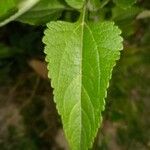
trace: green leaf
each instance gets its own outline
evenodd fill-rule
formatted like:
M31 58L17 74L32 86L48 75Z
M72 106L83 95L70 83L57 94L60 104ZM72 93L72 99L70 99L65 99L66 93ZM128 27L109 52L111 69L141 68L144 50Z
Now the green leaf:
M36 4L41 0L14 0L12 3L9 3L11 9L9 9L14 11L10 13L1 19L0 20L0 27L5 25L10 22L16 19L29 10ZM2 9L5 5L7 6L6 2L8 1L8 0L2 3L4 5L1 5ZM10 0L10 2L13 1L11 0ZM8 10L8 9L9 8L5 9ZM15 2L17 3L14 3ZM11 5L12 4L14 5Z
M143 10L137 7L132 7L125 9L118 7L114 7L112 10L112 20L116 21L115 22L123 32L122 36L125 37L131 36L133 34L137 31L137 25L135 23L135 19L138 14Z
M119 59L120 53L119 51L122 49L122 38L119 36L121 32L112 22L92 23L84 22L84 15L78 22L74 23L64 22L62 21L52 22L47 25L48 28L45 32L45 36L43 41L46 45L45 50L46 55L47 53L46 60L48 63L48 68L49 72L48 75L52 82L52 86L54 89L54 99L57 105L57 108L61 116L65 133L69 143L71 150L87 150L91 147L99 127L101 125L102 119L101 113L104 109L105 103L104 99L106 96L106 89L108 88L110 77L111 79L112 70L116 60Z
M17 11L18 11L17 7L16 7L18 0L1 0L0 3L0 21L4 20L5 19L16 12Z
M16 19L25 23L28 23L33 25L37 25L46 23L50 21L51 20L56 20L60 15L62 10L66 8L67 7L62 1L58 0L41 0L39 3L30 10L20 17L21 18Z
M1 16L6 13L8 13L6 12L13 8L17 6L16 5L18 1L19 0L1 0L0 3L0 16Z
M143 10L137 7L132 7L125 9L123 9L119 7L114 7L112 10L112 18L115 22L118 21L123 20L128 21L126 20L130 20L131 23L131 20L135 20L134 19L138 13L139 13ZM125 23L124 21L124 26L125 24Z
M114 1L119 7L123 8L127 8L131 7L134 3L136 3L137 0L114 0Z
M81 9L82 8L85 1L86 0L65 0L70 6L77 9Z

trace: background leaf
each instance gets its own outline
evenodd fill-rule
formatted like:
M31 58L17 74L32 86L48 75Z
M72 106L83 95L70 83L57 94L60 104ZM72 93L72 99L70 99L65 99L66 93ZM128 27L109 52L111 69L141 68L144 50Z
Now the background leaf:
M21 18L16 19L25 23L28 23L33 25L37 25L46 23L50 21L51 20L56 20L60 15L62 10L66 8L67 7L62 0L41 0L39 3L30 10L20 17Z
M4 9L5 11L5 7L7 8L6 10L6 14L4 13L6 16L1 19L2 21L0 23L0 27L5 25L10 22L16 19L23 14L29 10L36 4L41 0L15 0L13 1L11 0L9 3L6 0L6 2L2 2L1 8L4 8L2 9L5 13ZM9 5L11 9L9 10L12 10L14 11L10 13L12 14L7 15L7 12L9 9L9 7L8 7ZM7 7L7 3L8 3L8 5Z
M20 1L18 0L1 0L0 3L0 21L1 21L5 19L16 12L17 10L18 12L18 8L16 7L18 2Z
M126 8L130 7L135 3L136 3L137 0L114 0L114 1L118 6L122 8Z
M86 0L66 0L67 3L72 7L77 9L81 9L82 8L85 1Z
M125 9L118 7L114 7L112 10L112 21L113 19L116 23L120 28L120 29L124 31L123 34L123 36L129 36L133 34L133 32L134 34L136 30L135 23L135 19L138 14L142 11L140 8L136 7L132 7Z
M48 68L49 72L48 75L52 80L52 85L54 88L54 98L57 105L57 109L61 115L64 128L69 143L72 150L86 150L93 145L92 143L102 120L101 117L101 113L104 109L104 99L106 95L106 90L108 86L111 75L112 69L115 64L115 62L119 57L119 50L123 49L121 43L122 39L119 35L121 31L111 22L107 22L92 24L87 24L82 21L77 23L57 22L52 22L48 24L48 28L45 33L44 42L47 45L45 49L45 53L47 54L46 59L48 63Z

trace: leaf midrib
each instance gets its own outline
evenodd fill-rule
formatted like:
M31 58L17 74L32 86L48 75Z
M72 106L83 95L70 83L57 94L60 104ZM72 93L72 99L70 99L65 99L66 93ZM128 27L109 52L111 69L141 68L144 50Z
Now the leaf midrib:
M81 141L80 146L80 150L81 150L82 138L81 140L82 136L82 129L83 131L82 126L82 100L81 102L82 98L82 80L83 76L82 75L82 71L83 57L83 42L84 34L85 20L86 6L86 4L83 8L83 10L81 14L81 24L80 22L81 28L81 61L80 76L81 85L80 89L81 93L80 91L80 114L81 118L80 123L80 143Z

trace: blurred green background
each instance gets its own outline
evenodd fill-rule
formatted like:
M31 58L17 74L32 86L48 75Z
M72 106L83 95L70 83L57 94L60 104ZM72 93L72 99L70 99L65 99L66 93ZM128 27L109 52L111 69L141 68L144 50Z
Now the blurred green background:
M67 150L67 145L63 133L61 121L54 104L53 99L52 89L50 86L50 82L47 78L47 74L46 65L44 61L45 56L43 52L44 45L42 43L43 32L45 28L45 25L34 26L14 21L0 28L0 150ZM106 102L106 109L103 113L103 123L94 144L93 150L150 150L150 0L139 0L136 4L129 8L124 9L113 4L114 3L110 0L105 6L104 8L90 14L89 19L97 18L100 20L113 20L122 30L122 35L124 38L124 49L121 53L121 58L114 69L113 74L108 91L108 96ZM78 13L76 11L68 10L64 10L56 17L61 20L74 21L78 17Z

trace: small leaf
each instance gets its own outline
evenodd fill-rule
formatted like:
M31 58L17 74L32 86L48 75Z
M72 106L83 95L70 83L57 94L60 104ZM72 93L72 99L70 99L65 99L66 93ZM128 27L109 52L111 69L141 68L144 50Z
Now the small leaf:
M134 4L135 4L137 0L114 0L114 1L119 7L124 8L128 8L132 6Z
M16 19L22 22L34 25L37 25L46 23L52 20L56 20L60 15L62 10L66 8L66 5L62 2L59 0L41 0L39 3L30 10L20 17L21 18Z
M72 7L77 9L81 9L82 8L85 1L86 0L66 0L67 3Z
M49 72L48 75L52 80L52 86L54 89L54 99L57 105L57 108L62 118L63 125L67 139L68 139L71 150L86 150L91 147L97 132L102 120L101 113L104 109L105 104L104 99L106 96L106 90L109 84L109 81L111 77L113 66L115 65L115 61L119 58L120 52L119 52L122 48L122 38L118 35L122 32L111 22L95 23L86 23L83 19L76 23L61 22L63 21L52 22L47 25L48 28L45 32L45 36L43 41L46 45L45 50L46 55L47 53L46 60L48 63L48 68Z

